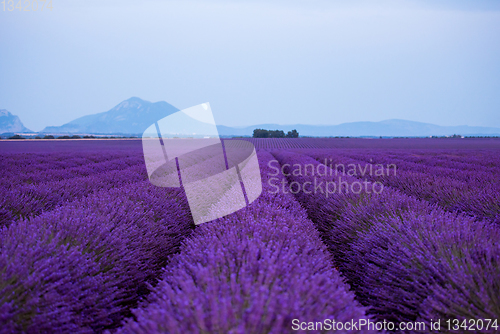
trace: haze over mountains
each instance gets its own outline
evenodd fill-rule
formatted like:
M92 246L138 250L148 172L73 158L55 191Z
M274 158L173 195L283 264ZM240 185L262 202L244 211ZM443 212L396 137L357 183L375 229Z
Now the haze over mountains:
M0 109L0 133L12 133L17 132L21 133L26 132L31 132L31 130L27 129L20 120L18 116L14 115L7 110L3 109Z
M301 136L314 136L327 137L331 136L374 137L380 136L393 137L411 137L434 136L450 136L454 134L472 136L496 136L500 135L500 128L486 127L460 126L442 126L426 123L395 119L376 122L357 122L345 123L337 125L304 125L300 124L292 125L264 124L240 128L233 128L222 126L217 126L221 135L229 134L239 136L247 135L251 136L254 128L273 129L285 130L285 133L295 128Z
M377 122L359 122L345 123L338 125L307 125L297 124L293 125L263 124L241 127L232 127L217 125L220 136L251 136L254 129L259 128L274 130L279 129L286 132L295 129L303 136L393 136L402 137L425 136L447 136L455 134L471 136L485 136L500 135L500 128L464 126L441 126L425 123L394 119ZM140 135L151 125L163 118L180 110L164 101L154 103L133 97L120 103L111 110L78 118L61 126L49 126L42 130L41 133L50 134L129 134ZM0 110L0 133L31 132L22 125L18 117L5 110Z
M136 97L133 97L120 103L109 111L99 113L81 117L74 120L61 126L49 126L42 130L43 133L86 133L90 134L94 133L111 134L141 134L153 123L180 110L164 101L153 103L149 102Z

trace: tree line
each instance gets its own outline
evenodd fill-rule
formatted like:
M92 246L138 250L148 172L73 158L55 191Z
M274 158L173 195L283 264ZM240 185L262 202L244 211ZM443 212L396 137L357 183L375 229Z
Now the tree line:
M253 138L298 138L299 134L296 129L289 131L288 131L286 135L283 130L271 130L259 129L255 129L253 132Z

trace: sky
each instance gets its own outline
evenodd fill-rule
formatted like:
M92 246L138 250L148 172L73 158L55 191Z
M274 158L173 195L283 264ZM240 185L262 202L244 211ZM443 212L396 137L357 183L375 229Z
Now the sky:
M256 0L218 1L102 0L71 1L52 0L52 10L10 11L0 3L0 109L6 109L19 116L26 127L38 131L49 125L61 125L81 116L106 111L133 95L152 102L165 101L181 109L206 102L210 103L217 125L240 126L268 123L289 124L335 125L347 122L403 119L443 125L500 126L500 1L426 0L373 1L291 0L262 1Z

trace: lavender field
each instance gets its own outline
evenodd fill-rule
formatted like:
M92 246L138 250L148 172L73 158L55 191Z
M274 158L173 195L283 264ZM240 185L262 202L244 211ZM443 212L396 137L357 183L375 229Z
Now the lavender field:
M262 193L252 204L228 216L195 227L183 188L158 188L149 182L140 140L0 141L0 333L404 333L500 333L500 139L388 139L298 138L294 139L248 139L256 146L262 181Z

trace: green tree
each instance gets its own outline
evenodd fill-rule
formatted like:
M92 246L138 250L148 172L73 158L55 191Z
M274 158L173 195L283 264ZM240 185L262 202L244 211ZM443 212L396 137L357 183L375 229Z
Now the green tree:
M298 138L299 136L299 134L296 129L291 130L293 131L288 131L288 134L287 132L286 138Z
M283 130L269 130L269 137L272 138L284 138L285 136L285 134Z
M269 137L269 133L268 130L262 129L255 129L253 132L253 138L267 138Z
M259 129L255 129L253 132L253 138L284 138L286 137L284 131L282 130L271 130Z

